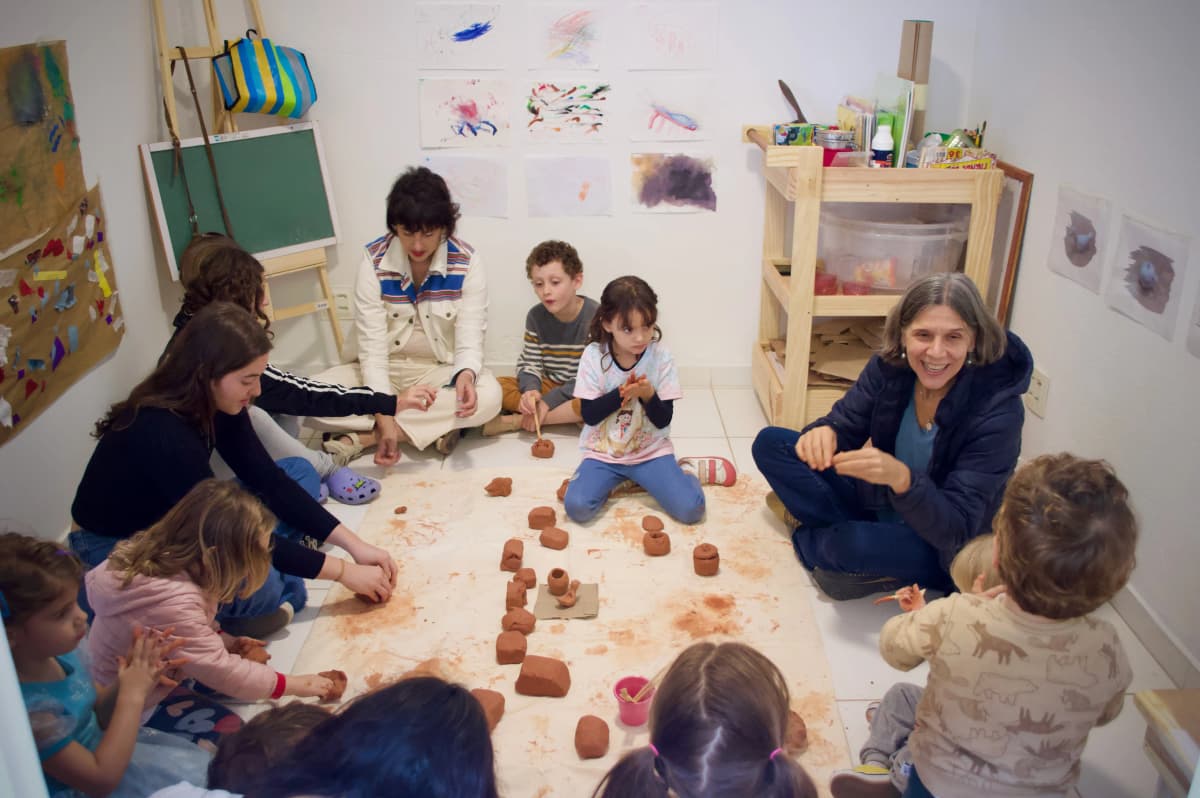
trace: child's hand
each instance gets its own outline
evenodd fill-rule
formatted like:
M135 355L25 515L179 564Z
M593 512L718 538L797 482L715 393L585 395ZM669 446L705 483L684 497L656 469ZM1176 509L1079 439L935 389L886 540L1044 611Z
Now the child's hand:
M518 409L522 415L528 416L535 412L542 400L542 396L539 390L530 390L523 393L521 396Z
M653 397L655 390L647 378L643 377L642 378L630 381L623 385L620 389L623 401L633 398L648 401Z
M437 388L428 384L419 384L411 387L397 395L396 408L397 413L403 410L413 410L426 411L437 398Z
M152 632L148 633L140 627L134 626L132 645L124 656L118 656L118 682L121 695L142 704L150 692L158 683L160 677L169 664L166 655L175 645L171 642L167 642L159 635Z
M983 589L986 579L986 574L981 572L975 579L970 593L987 598L994 598L1006 592L1006 587L1002 584L996 585L986 590Z
M901 588L890 595L878 598L873 603L878 605L895 600L903 611L908 612L920 609L926 605L924 598L924 590L915 583L912 585Z
M334 687L332 680L326 677L318 675L289 675L286 679L286 686L284 694L300 697L318 697L324 699Z

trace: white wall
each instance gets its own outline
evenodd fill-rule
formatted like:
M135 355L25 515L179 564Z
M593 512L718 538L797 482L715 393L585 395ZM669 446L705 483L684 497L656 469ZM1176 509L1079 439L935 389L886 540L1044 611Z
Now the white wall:
M1200 387L1200 361L1186 353L1183 338L1200 286L1200 217L1196 213L1200 168L1192 141L1200 127L1195 80L1200 73L1200 55L1194 40L1200 29L1200 5L1189 0L1157 0L1145 3L1020 0L981 4L975 62L970 90L970 118L988 118L987 143L1006 159L1036 174L1012 324L1033 350L1038 365L1052 380L1045 421L1029 414L1025 428L1024 455L1066 450L1111 461L1132 495L1142 532L1132 590L1196 661L1200 659L1200 593L1193 588L1200 547L1195 521L1200 515L1200 426L1195 419ZM1181 285L1183 304L1171 343L1106 307L1103 298L1049 271L1045 263L1052 240L1058 188L1063 184L1110 198L1116 215L1124 211L1192 237L1190 265Z
M749 348L756 332L762 185L753 148L737 141L741 123L782 121L791 117L774 81L787 79L810 119L828 122L842 93L869 91L877 72L894 73L902 18L936 19L930 126L962 125L974 53L976 0L943 11L938 2L898 2L885 14L870 0L805 4L779 0L719 1L719 55L709 75L724 115L718 139L686 150L712 152L717 158L718 213L671 216L631 214L627 203L628 155L635 147L615 131L610 145L542 148L539 152L600 152L612 157L616 209L610 218L527 220L520 159L530 148L521 143L498 153L511 159L511 219L464 218L460 229L465 238L488 254L491 303L487 358L495 368L511 368L518 351L524 313L534 300L524 278L523 260L532 244L551 236L575 243L587 264L585 290L595 296L610 277L636 271L661 293L661 323L686 375L712 369L716 379L748 381ZM86 180L102 182L112 250L129 329L119 350L0 451L0 517L12 517L50 537L67 528L69 503L93 444L87 434L96 418L151 368L164 343L178 300L177 287L167 281L149 221L136 145L167 138L161 112L149 2L3 1L0 47L59 37L67 40ZM339 4L310 0L261 0L268 34L307 53L321 95L310 116L321 124L344 238L331 260L334 285L350 287L362 244L383 232L384 199L392 181L408 165L419 161L417 79L419 74L410 50L415 3L367 0ZM315 316L279 324L276 361L314 369L334 358L327 329ZM172 43L203 44L206 38L197 0L164 0ZM217 2L222 34L235 39L249 23L241 0ZM198 135L182 73L175 81L184 137ZM619 43L599 77L612 83L617 97L627 72ZM515 81L528 77L519 35L503 76ZM275 288L277 304L311 290L312 281L295 278ZM518 30L528 3L509 0L502 4ZM628 13L628 3L607 3L618 22ZM243 116L243 128L262 124Z

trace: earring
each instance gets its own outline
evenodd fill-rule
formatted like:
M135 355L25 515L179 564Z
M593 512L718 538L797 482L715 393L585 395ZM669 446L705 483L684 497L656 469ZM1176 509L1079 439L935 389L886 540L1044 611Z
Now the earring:
M966 358L965 365L970 366L975 364L975 352L969 352Z
M900 356L902 359L906 358L906 348L902 346L899 352Z

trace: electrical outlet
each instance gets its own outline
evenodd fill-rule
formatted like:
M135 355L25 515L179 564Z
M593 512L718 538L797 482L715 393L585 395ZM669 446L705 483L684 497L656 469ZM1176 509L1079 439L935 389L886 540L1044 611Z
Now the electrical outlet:
M1032 374L1029 388L1024 397L1026 405L1030 411L1040 417L1044 418L1046 413L1046 406L1049 388L1049 378L1035 367Z
M336 291L333 293L335 305L335 309L340 318L347 318L352 312L352 305L349 291Z

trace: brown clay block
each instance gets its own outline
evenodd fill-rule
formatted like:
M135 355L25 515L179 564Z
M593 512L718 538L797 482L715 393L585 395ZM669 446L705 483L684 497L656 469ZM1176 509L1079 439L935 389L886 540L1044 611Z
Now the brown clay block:
M806 723L797 712L790 710L788 716L787 728L784 747L787 752L794 754L803 751L807 746L807 734Z
M498 664L520 664L525 657L527 646L526 636L517 631L506 631L499 634L496 641L496 655Z
M536 572L532 568L524 567L517 571L515 578L520 578L527 588L534 588L537 584Z
M560 502L564 500L565 494L567 490L570 480L569 478L564 479L557 491L556 496Z
M505 542L500 565L500 569L505 571L516 572L521 568L523 557L523 550L524 546L521 540L513 538Z
M512 479L505 477L498 477L493 479L485 486L485 490L488 495L494 497L498 496L502 497L506 497L510 495L512 491Z
M554 526L556 522L556 513L553 508L546 506L539 506L532 509L528 515L528 526L532 529L539 530L548 527Z
M336 701L340 700L344 693L348 682L347 675L343 672L339 670L331 670L329 671L322 671L317 675L330 679L333 685L331 689L322 699L324 701Z
M662 556L670 553L670 538L664 531L647 531L643 537L643 544L645 553L649 556Z
M506 597L505 602L506 610L526 606L527 600L526 589L523 582L514 581L507 583L506 589Z
M502 617L502 628L506 631L517 631L526 636L533 631L536 623L536 618L533 614L526 610L520 607L511 609Z
M542 529L539 540L542 545L548 548L559 550L565 549L569 542L569 534L564 530L553 526L549 526Z
M399 515L405 514L407 511L407 506L401 505L394 508L394 514Z
M547 584L549 594L556 596L560 596L564 594L568 588L570 580L566 571L560 568L556 568L549 571Z
M702 576L713 576L719 571L719 553L717 548L711 544L703 543L695 547L693 555L694 569L696 574Z
M473 696L478 700L483 709L488 725L489 731L493 731L505 712L505 698L501 693L483 688L477 688L470 691Z
M560 660L536 655L527 655L524 660L514 690L519 694L532 696L561 697L567 695L571 683L569 670L566 664Z
M648 532L661 531L664 527L663 522L657 516L651 515L645 515L642 520L642 528Z
M545 439L539 439L532 444L531 451L532 456L538 458L549 458L553 457L555 451L555 447L552 441Z
M577 592L580 585L579 580L572 580L568 589L563 595L558 598L558 603L560 607L567 608L573 607L577 601Z
M601 758L607 754L609 746L609 726L603 719L593 715L585 715L579 719L575 733L575 746L577 753L581 759L588 759Z

